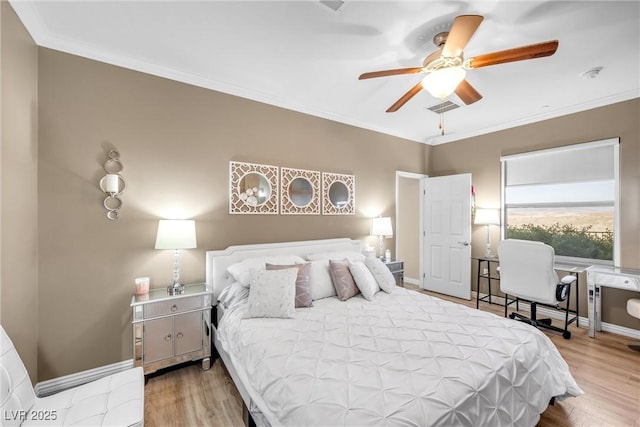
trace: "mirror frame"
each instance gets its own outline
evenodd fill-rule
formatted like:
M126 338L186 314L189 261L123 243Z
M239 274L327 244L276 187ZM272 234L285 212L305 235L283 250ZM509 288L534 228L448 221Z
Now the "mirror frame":
M304 170L291 168L281 167L281 176L280 178L281 186L280 190L281 198L280 204L281 214L316 215L320 215L320 193L321 173L317 171ZM305 206L299 206L293 203L288 191L291 183L298 178L302 178L307 180L311 185L313 193L311 201Z
M329 173L322 172L322 215L355 215L355 176L353 175ZM336 182L342 182L347 188L349 198L346 205L342 208L338 208L333 205L329 197L329 192L331 185Z
M229 182L229 214L278 214L279 204L279 175L277 166L230 161L229 171L230 175ZM263 175L268 182L271 188L271 192L267 200L263 203L259 205L249 205L241 199L238 189L240 183L243 177L250 173L257 173Z

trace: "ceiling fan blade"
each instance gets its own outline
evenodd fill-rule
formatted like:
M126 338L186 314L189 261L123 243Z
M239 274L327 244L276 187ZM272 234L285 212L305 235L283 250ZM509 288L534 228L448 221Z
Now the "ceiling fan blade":
M358 79L361 80L365 79L381 77L394 75L413 74L419 73L422 69L422 67L414 67L408 68L385 70L372 72L363 73Z
M558 40L549 41L515 48L476 56L469 60L469 68L477 68L499 64L550 56L556 52L559 43Z
M460 55L471 38L483 20L483 16L477 15L461 15L456 17L450 30L442 51L442 55L446 57L456 57Z
M482 99L482 95L480 95L477 91L467 80L463 80L457 87L455 90L456 95L467 105L474 103Z
M397 101L390 107L385 112L395 112L414 96L422 90L422 84L423 83L419 82L406 93Z

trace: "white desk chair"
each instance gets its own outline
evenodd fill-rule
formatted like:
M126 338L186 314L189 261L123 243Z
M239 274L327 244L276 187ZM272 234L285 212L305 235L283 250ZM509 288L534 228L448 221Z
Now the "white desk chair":
M630 316L640 319L640 298L632 298L627 301L627 311ZM632 342L628 344L629 348L634 349L632 350L640 351L640 342Z
M505 317L507 313L507 307L514 301L508 302L508 296L515 297L515 302L521 299L530 302L530 318L516 312L511 312L510 317L519 319L535 326L550 329L561 333L565 339L570 339L571 333L567 330L569 322L569 297L572 283L577 279L574 275L568 275L559 280L554 267L554 249L550 246L540 242L511 239L501 241L498 245L498 251L500 262L500 289L505 295ZM537 304L565 311L565 317L564 328L553 326L550 318L544 319L537 319ZM566 300L566 307L560 307L558 303Z

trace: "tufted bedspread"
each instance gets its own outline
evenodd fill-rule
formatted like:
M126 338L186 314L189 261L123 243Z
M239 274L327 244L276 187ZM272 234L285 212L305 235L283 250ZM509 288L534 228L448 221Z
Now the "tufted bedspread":
M534 426L553 396L560 399L582 394L566 363L548 337L530 325L398 287L391 295L380 291L370 303L359 295L344 302L331 298L314 301L314 307L297 309L296 319L243 319L247 307L246 298L228 308L219 324L218 338L263 414L272 425L372 426Z

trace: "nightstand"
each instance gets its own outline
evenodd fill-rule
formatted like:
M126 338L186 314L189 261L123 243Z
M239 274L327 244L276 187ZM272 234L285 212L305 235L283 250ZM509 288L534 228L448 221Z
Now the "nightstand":
M398 260L392 259L388 261L382 258L382 262L387 266L393 275L396 281L396 286L404 287L404 264L403 260Z
M202 360L202 367L205 371L210 368L211 346L211 305L213 292L204 284L185 285L185 291L178 295L168 295L166 288L154 289L144 295L133 295L130 305L133 311L133 352L134 366L142 366L146 375L163 368L189 361Z

